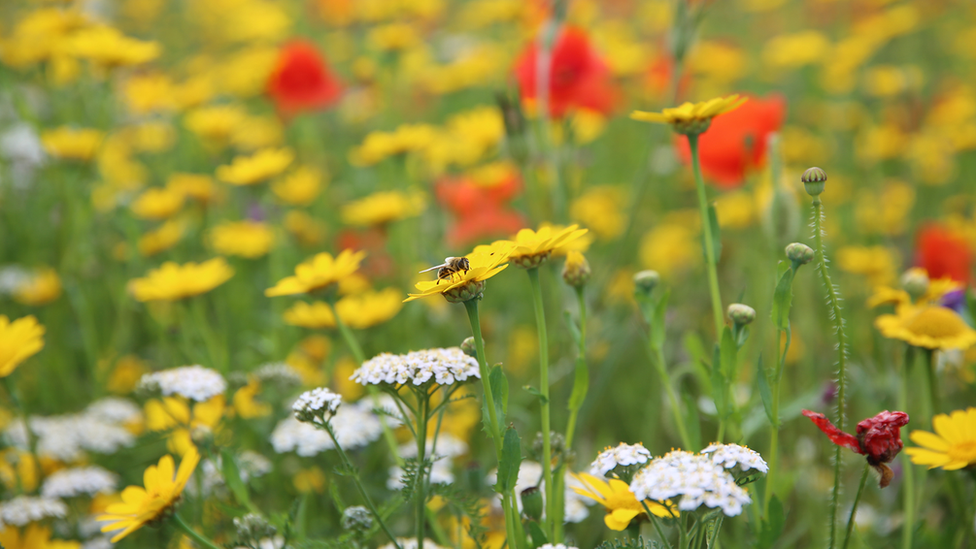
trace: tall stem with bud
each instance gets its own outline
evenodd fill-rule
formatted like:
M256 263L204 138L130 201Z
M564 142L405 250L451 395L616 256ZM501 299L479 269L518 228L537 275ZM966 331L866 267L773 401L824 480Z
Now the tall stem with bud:
M701 220L711 300L717 338L721 338L722 330L725 324L718 280L715 249L716 245L712 231L711 217L709 211L706 191L701 170L698 147L699 134L689 134L687 137L690 149L691 159L695 180Z

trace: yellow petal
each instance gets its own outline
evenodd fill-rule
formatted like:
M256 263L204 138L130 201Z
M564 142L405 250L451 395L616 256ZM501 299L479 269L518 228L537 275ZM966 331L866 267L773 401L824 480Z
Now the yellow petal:
M949 444L942 438L932 433L925 431L912 431L909 438L918 445L932 450L944 452L948 450Z

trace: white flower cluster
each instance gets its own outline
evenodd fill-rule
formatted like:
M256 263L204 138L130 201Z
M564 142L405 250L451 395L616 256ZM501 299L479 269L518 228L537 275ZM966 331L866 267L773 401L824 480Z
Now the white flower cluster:
M454 483L455 478L451 468L451 463L449 459L437 459L433 464L429 472L429 482L433 484L450 484ZM401 490L404 486L402 479L405 470L398 466L392 466L389 471L390 475L387 481L387 488L391 490Z
M428 438L426 442L426 453L428 457L433 456L448 458L452 458L462 456L468 452L468 446L466 442L448 433L440 433L436 440L436 444L434 438ZM406 458L412 458L417 457L417 447L415 443L409 443L399 446L398 451L400 456Z
M569 546L562 544L554 544L548 543L540 546L539 549L579 549L573 546Z
M0 504L0 525L7 525L21 527L33 522L41 521L47 518L64 518L67 513L67 506L59 500L52 498L21 495Z
M198 402L204 402L217 395L222 394L227 390L227 382L217 371L197 365L174 368L144 375L140 381L139 388L148 391L160 391L163 396L179 395Z
M256 478L264 475L271 471L273 463L265 457L252 451L246 450L235 458L241 481L246 484L251 478ZM202 472L202 481L200 485L204 495L209 495L215 492L224 495L225 480L223 474L223 457L219 455L212 459L206 459L199 465ZM198 496L199 492L195 483L190 483L185 488L187 492L194 496Z
M28 419L30 429L37 439L37 454L64 462L73 462L82 459L86 450L104 454L111 454L123 447L131 447L135 441L134 435L126 428L124 424L141 421L142 415L137 406L122 399L113 398L96 401L81 413L52 416L33 416ZM9 425L4 433L11 445L24 449L28 448L27 428L22 420L15 420Z
M277 362L273 363L268 363L261 366L252 373L261 383L278 384L286 387L291 386L299 386L302 382L301 376L293 367L286 363L282 362Z
M41 491L42 496L49 498L68 498L84 494L93 495L100 493L111 493L115 491L118 480L117 475L97 466L86 466L59 470L45 479Z
M329 423L341 447L346 450L362 447L378 439L382 432L382 426L378 417L372 411L372 406L368 398L357 403L341 406ZM272 433L270 439L275 451L279 453L294 451L301 456L307 457L316 455L320 452L334 448L334 444L328 433L310 424L300 422L292 416L279 422Z
M604 476L609 472L619 466L628 466L638 464L643 464L650 460L652 454L643 445L639 443L631 445L621 442L617 447L609 447L599 454L595 460L590 464L590 474L597 476Z
M712 456L707 454L695 454L680 450L676 450L654 460L635 475L630 485L630 489L638 500L649 499L663 501L679 497L678 508L682 511L693 511L703 504L710 508L720 507L726 516L735 516L741 514L743 505L752 503L748 493L736 483L731 474L721 465L713 461Z
M143 418L142 411L140 407L131 401L120 397L108 397L95 401L86 408L87 413L96 418L110 423L121 424L125 424L141 422Z
M302 393L292 405L292 410L296 419L303 422L312 422L321 423L334 416L342 403L341 396L324 387L321 387Z
M111 549L115 546L110 542L110 536L100 536L84 542L81 547L84 549Z
M759 453L749 448L735 444L729 444L713 443L699 453L704 454L710 454L713 462L722 466L727 469L733 468L738 464L743 472L751 469L755 469L763 473L768 473L768 466Z
M596 502L577 493L572 487L584 487L572 475L568 470L565 474L564 511L564 521L571 523L581 522L588 517L590 510L586 507ZM545 495L542 466L538 463L533 461L523 461L520 466L514 492L518 495L517 506L521 511L521 492L528 488L539 486L544 499ZM487 476L486 480L488 485L494 485L497 480L497 470L492 470ZM493 505L497 509L501 509L501 497L497 496Z
M397 538L397 543L401 549L418 549L417 538ZM424 538L424 549L446 549L438 545L428 538ZM379 549L395 549L394 543L388 543L378 548Z
M419 386L434 380L437 384L446 385L465 381L470 377L480 378L477 360L467 355L458 347L438 348L411 352L404 355L398 355L383 353L367 361L353 373L350 379L363 385L391 384L398 385L412 384Z

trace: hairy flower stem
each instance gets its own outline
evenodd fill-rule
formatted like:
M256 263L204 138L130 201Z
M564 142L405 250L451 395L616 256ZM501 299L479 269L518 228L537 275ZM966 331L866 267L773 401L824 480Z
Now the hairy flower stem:
M854 526L857 508L859 504L861 496L867 480L870 468L870 464L865 464L856 495L850 512L845 535L842 546L842 549L847 549Z
M426 509L427 489L425 478L426 443L429 407L429 395L425 394L418 403L417 418L417 430L416 434L418 455L417 468L418 474L416 482L417 486L416 492L416 515L417 549L424 549L426 522L425 513Z
M716 338L721 338L722 330L725 324L717 274L714 237L712 230L706 192L700 165L698 146L698 135L687 135L689 145L693 170L695 179L701 219L702 231L703 232L710 293L714 318Z
M903 492L903 510L904 520L902 534L902 549L911 549L914 530L915 508L915 487L913 466L907 453L902 453L901 457L904 477L902 482ZM914 361L915 347L907 344L902 369L902 376L898 402L900 410L907 411L911 389L911 372Z
M827 300L838 341L838 371L837 378L838 388L837 392L838 414L836 424L841 431L845 430L846 382L846 337L838 292L831 280L829 275L823 239L824 233L822 224L824 216L822 202L818 196L813 198L814 221L815 256L819 273L826 292ZM834 461L834 482L830 506L829 548L834 549L836 540L836 523L840 489L841 447L836 445Z
M173 514L174 521L181 530L196 543L206 549L223 549L211 540L196 531L186 523L178 513Z
M550 432L549 372L548 342L544 308L538 268L527 269L533 293L533 300L539 344L540 392L542 396L541 401L541 426L543 442L542 455L543 478L545 483L546 515L546 535L552 537L554 531L555 505L555 493L552 472L551 439Z

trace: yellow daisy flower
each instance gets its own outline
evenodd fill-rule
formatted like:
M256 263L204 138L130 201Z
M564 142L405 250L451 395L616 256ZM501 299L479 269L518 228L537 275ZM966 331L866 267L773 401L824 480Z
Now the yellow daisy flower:
M180 211L184 203L185 196L182 191L169 187L148 188L132 203L130 207L134 215L140 219L159 220L168 218Z
M367 253L363 251L355 252L347 249L342 251L335 257L328 253L319 253L311 259L298 265L295 270L295 276L289 276L279 281L276 286L265 291L265 296L270 297L310 293L324 289L352 275L358 270L360 263Z
M61 159L83 161L91 160L95 156L104 140L104 133L94 129L61 127L43 132L40 137L44 150L53 157Z
M294 153L287 148L279 149L264 149L251 156L236 156L230 165L219 166L216 172L217 178L227 183L242 186L255 184L276 176L284 172L294 159Z
M6 315L0 315L0 378L10 375L17 367L21 363L41 350L44 346L43 336L45 332L44 326L39 324L36 318L32 315L26 316L10 322Z
M976 464L976 408L971 407L964 411L959 409L950 414L938 414L933 419L934 433L916 430L911 432L910 439L920 446L906 449L906 453L910 456L913 463L946 470L957 470Z
M177 244L182 237L186 227L186 223L178 219L170 219L154 230L146 233L139 238L138 245L139 252L144 256L149 257L170 249Z
M247 111L238 105L215 105L197 108L187 113L183 122L185 127L202 139L214 145L222 145L229 141L234 133L244 124L247 116Z
M364 198L345 205L342 210L342 218L345 223L358 226L381 226L389 223L418 215L423 211L425 202L424 196L420 192L406 193L399 191L376 192Z
M217 395L207 401L191 404L184 397L165 397L161 399L151 399L147 401L144 407L146 418L146 427L152 431L168 431L167 444L168 450L178 455L184 455L191 449L196 447L191 436L192 430L203 429L215 432L225 412L226 402L224 395Z
M151 270L146 277L134 279L129 282L129 290L138 301L173 301L205 293L224 283L235 273L223 258L216 258L198 264L191 261L182 265L172 262L166 262L160 268Z
M336 303L336 309L339 316L346 325L355 329L364 329L384 323L394 317L402 307L401 293L393 287L378 291L371 291L344 297ZM298 302L283 313L286 324L313 329L332 328L336 326L335 318L330 307L325 302L317 301L312 303Z
M183 456L178 470L176 470L173 457L169 455L164 456L159 460L158 465L150 466L144 472L144 487L130 486L124 489L121 495L123 502L108 506L105 513L96 518L100 521L113 521L102 527L103 533L123 529L110 540L113 544L146 524L162 516L178 499L200 460L199 454L196 449L192 449Z
M499 242L506 242L513 247L508 258L515 264L524 268L532 268L536 267L546 260L554 251L578 239L589 231L585 229L581 229L576 224L563 228L544 225L537 231L526 228L519 231L512 240Z
M903 340L914 346L930 349L966 349L976 343L976 331L969 327L961 317L951 309L935 305L919 306L904 304L897 307L894 315L880 315L875 320L875 325L884 337Z
M82 545L76 541L51 540L51 529L32 522L22 531L12 526L8 526L0 531L0 545L6 549L79 549Z
M166 186L170 189L202 203L208 203L214 201L218 196L218 189L212 177L208 175L188 173L174 173L168 178Z
M234 409L239 417L243 419L250 419L267 416L271 414L271 406L267 403L258 401L256 398L262 387L256 378L250 378L248 384L235 391L232 400Z
M487 279L492 277L508 267L505 263L508 259L512 249L512 245L506 241L499 241L490 246L480 246L466 256L468 263L468 270L456 272L448 278L418 282L415 286L419 293L409 295L405 302L435 295L442 295L451 303L462 303L478 297L483 291Z
M703 102L694 103L686 102L679 107L663 109L661 113L640 111L631 112L630 118L635 120L655 123L670 124L675 132L686 134L700 134L707 130L713 118L719 115L732 111L743 104L748 98L740 98L737 94L728 97L716 98Z
M154 41L143 41L126 36L116 29L108 26L97 26L75 33L67 46L69 53L76 57L87 59L107 68L140 65L156 59L161 53L161 47L159 43Z
M604 521L609 528L616 531L624 531L632 520L641 515L646 515L643 505L638 501L626 482L619 479L611 479L607 481L585 473L572 475L583 484L584 488L572 487L576 493L593 500L605 507L607 511ZM657 517L671 517L672 515L664 505L652 500L646 500L647 507ZM677 516L678 512L674 509L673 514Z
M44 268L36 271L27 279L18 285L14 291L13 296L14 300L22 304L33 306L43 305L54 301L62 294L62 286L61 281L56 271L50 268Z
M271 188L276 197L284 203L296 206L303 206L311 204L320 193L324 177L322 172L316 168L309 166L302 166L293 171L290 175L272 184Z
M262 222L246 220L238 222L224 222L211 230L209 236L213 248L220 254L240 256L252 259L260 257L268 253L274 242L274 232L270 225Z

